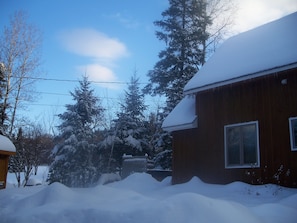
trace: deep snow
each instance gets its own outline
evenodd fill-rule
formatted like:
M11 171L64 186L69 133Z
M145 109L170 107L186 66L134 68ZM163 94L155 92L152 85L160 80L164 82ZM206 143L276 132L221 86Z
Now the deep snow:
M297 189L286 188L275 185L268 185L254 186L239 182L235 182L227 185L216 185L204 183L195 177L187 183L176 185L169 184L171 179L167 178L161 182L157 181L148 174L142 173L136 173L121 181L85 189L81 188L69 188L56 182L50 185L35 186L23 188L15 188L10 184L6 190L0 190L0 223L25 223L32 222L36 223L59 222L67 223L94 222L108 222L135 223L142 222L146 223L159 222L177 223L184 222L195 222L246 223L256 223L260 222L275 223L295 223L297 218Z

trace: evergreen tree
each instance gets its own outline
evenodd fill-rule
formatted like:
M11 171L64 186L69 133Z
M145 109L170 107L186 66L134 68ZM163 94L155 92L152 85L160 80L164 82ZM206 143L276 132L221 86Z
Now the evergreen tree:
M166 97L166 105L163 109L163 113L158 115L157 128L156 136L157 138L156 143L158 153L155 158L156 164L161 166L167 169L171 169L172 149L171 151L172 137L170 133L162 131L161 126L164 119L183 97L183 90L185 85L198 71L200 66L204 65L207 43L207 41L210 35L207 31L212 22L212 17L207 14L208 3L212 0L169 0L169 8L162 12L163 19L153 23L161 30L156 31L156 35L159 40L164 41L166 48L159 53L159 60L155 65L153 69L148 72L150 83L144 88L144 92L153 95L161 95Z
M114 119L114 126L112 130L108 134L102 144L104 149L110 148L110 158L115 162L117 167L121 167L121 161L123 154L136 155L144 155L145 153L149 153L149 147L145 135L146 130L145 127L145 119L144 112L147 106L144 103L144 95L141 90L139 86L139 77L138 79L135 73L131 78L127 91L125 91L125 97L123 103L120 104L120 112L118 112L116 121ZM111 160L108 165L111 166Z
M145 93L150 93L154 95L158 94L166 96L167 105L164 112L170 112L183 97L183 89L185 85L197 72L200 66L204 63L205 57L205 43L209 36L206 30L211 23L210 17L206 13L206 8L207 4L206 0L169 0L169 8L162 13L163 19L154 23L164 31L157 31L156 34L157 38L166 43L166 48L159 53L159 61L155 64L154 69L149 71L148 75L150 79L150 83L145 88Z
M160 167L164 169L171 169L172 157L172 153L171 144L172 136L166 132L162 130L162 120L164 119L162 114L158 111L156 112L158 113L152 113L150 114L148 122L146 122L146 137L150 148L151 154L150 154L154 161L154 164L156 167Z
M123 153L130 153L131 155L144 154L147 150L147 144L144 139L143 136L145 130L144 125L145 118L143 114L147 106L144 103L144 95L141 91L139 85L139 78L136 77L135 73L131 78L130 82L128 86L128 90L125 93L124 103L120 104L121 110L117 115L118 117L116 121L117 135L122 142L123 149Z
M95 96L93 91L90 87L90 83L85 76L82 81L79 82L80 86L75 89L74 93L70 92L76 104L71 105L71 104L66 105L67 111L59 115L59 116L63 123L59 126L63 140L61 144L55 146L53 153L54 157L54 160L50 168L49 179L50 183L58 181L68 186L77 187L85 187L97 181L100 176L100 154L99 154L93 138L94 131L98 129L97 123L102 121L104 109L99 104L99 99Z

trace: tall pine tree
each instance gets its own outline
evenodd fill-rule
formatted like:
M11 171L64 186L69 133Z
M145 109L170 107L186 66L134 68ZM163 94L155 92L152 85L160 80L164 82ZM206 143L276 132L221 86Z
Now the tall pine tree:
M209 36L206 30L211 23L210 17L207 15L206 10L207 4L206 0L169 0L169 8L162 13L163 19L155 22L156 26L160 27L162 31L157 31L156 34L157 38L165 42L166 48L159 53L159 61L155 64L154 69L149 71L148 74L150 82L145 88L145 92L154 95L159 94L165 96L167 104L165 110L167 112L171 111L175 106L183 97L183 89L185 85L197 72L200 66L204 63L205 57L205 44Z
M93 91L90 87L90 83L86 77L83 77L83 80L79 82L79 87L71 94L75 103L66 105L66 110L68 110L59 116L63 123L59 127L63 139L61 143L55 147L53 152L54 160L50 168L49 181L51 182L60 182L68 186L75 187L85 187L90 185L98 180L100 176L100 154L99 154L93 138L94 131L98 129L96 125L103 117L104 109L99 104L99 98L95 97Z

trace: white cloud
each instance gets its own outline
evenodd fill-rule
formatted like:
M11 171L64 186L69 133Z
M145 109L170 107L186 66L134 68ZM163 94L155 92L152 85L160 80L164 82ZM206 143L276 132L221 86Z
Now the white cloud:
M89 65L82 66L78 66L77 69L78 69L80 73L84 74L88 77L90 81L98 82L97 84L102 87L116 90L119 89L120 86L116 83L114 82L118 82L118 80L116 76L111 69L105 66L103 66L99 64L87 64Z
M238 9L237 15L235 17L234 21L235 25L234 29L238 32L242 32L248 30L266 23L277 19L293 12L297 11L297 4L296 0L260 0L262 1L256 0L234 0L235 4L237 5Z
M65 48L69 51L78 55L89 57L100 60L114 60L124 56L128 56L128 51L125 45L115 38L111 38L104 34L93 29L75 29L71 30L68 30L61 33L60 38Z
M92 62L92 64L83 65L78 67L79 71L89 76L90 80L104 82L113 82L117 80L117 78L112 69L116 60L129 55L128 51L125 45L117 39L109 37L105 34L98 31L94 29L74 29L68 30L62 32L59 37L62 44L65 49L70 52L80 56L89 58ZM115 84L99 84L102 86L114 89L116 89Z

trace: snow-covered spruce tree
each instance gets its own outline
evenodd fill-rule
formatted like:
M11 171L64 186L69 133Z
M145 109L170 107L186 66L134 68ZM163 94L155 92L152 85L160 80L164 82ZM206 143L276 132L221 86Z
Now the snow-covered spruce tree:
M66 104L66 111L58 117L63 121L59 127L63 139L61 143L55 146L53 152L54 160L50 167L49 181L50 183L59 182L71 187L85 187L90 185L98 180L100 176L100 155L97 147L94 141L93 136L95 130L98 129L97 123L102 121L104 109L99 104L99 98L95 96L93 91L90 87L90 83L86 77L83 77L83 80L79 82L79 88L76 88L74 92L70 92L75 102L74 104Z
M155 65L153 69L148 72L148 75L150 83L145 86L144 92L153 95L158 95L165 96L166 100L166 105L163 109L163 113L159 115L160 126L166 116L167 116L183 97L183 90L185 85L198 71L200 66L205 62L206 42L209 37L208 28L212 23L211 18L207 13L208 2L213 1L220 1L218 0L169 0L169 8L162 12L162 19L153 23L161 29L156 31L156 35L159 40L164 41L166 48L159 53L159 60ZM161 130L158 132L159 136L158 144L162 143L162 150L158 156L158 160L167 164L162 167L169 168L168 164L171 163L172 144L171 135ZM161 155L163 159L159 159Z
M162 130L162 126L163 114L158 109L157 113L152 113L149 115L149 119L146 123L146 136L150 149L151 153L150 154L154 161L154 164L156 168L168 169L171 169L172 159L171 135L166 132Z
M114 121L114 126L112 130L102 144L105 149L109 148L112 155L109 157L115 162L117 167L120 167L123 154L136 155L143 155L149 152L149 147L145 135L146 131L145 126L145 121L144 112L147 106L144 103L144 96L139 86L139 77L138 79L135 73L131 78L129 85L124 97L123 103L120 103L120 110L117 114L117 117Z
M154 69L149 71L148 74L150 82L145 88L145 92L154 95L162 95L166 97L166 102L165 113L170 112L183 97L183 89L185 85L197 72L200 66L204 63L205 57L205 52L204 45L209 36L206 28L211 25L210 17L206 14L207 0L169 0L169 8L162 13L163 19L154 23L157 26L163 31L156 31L157 38L165 42L166 48L159 53L159 61L155 64Z

